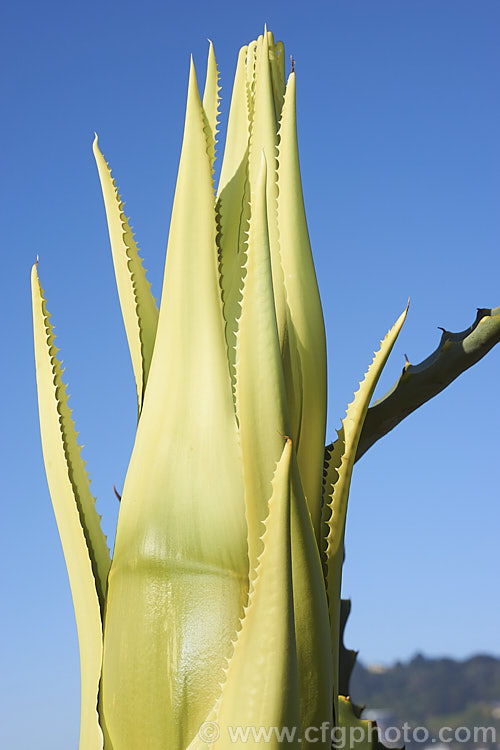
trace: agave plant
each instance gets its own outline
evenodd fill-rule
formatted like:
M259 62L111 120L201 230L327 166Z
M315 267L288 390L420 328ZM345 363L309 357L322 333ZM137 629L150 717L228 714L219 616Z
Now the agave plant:
M52 327L35 265L32 276L35 349L42 440L47 476L73 594L81 657L81 750L177 750L234 747L234 728L295 728L289 746L329 748L332 740L324 728L357 722L346 701L338 696L341 567L349 484L363 422L376 382L404 321L405 311L384 339L348 410L335 444L325 454L326 394L326 353L324 324L304 210L297 145L294 70L286 80L284 47L267 31L239 52L218 189L213 179L219 100L218 72L211 44L203 97L199 96L194 66L190 69L184 136L170 227L161 305L158 312L115 182L95 139L94 148L107 216L117 284L137 388L138 424L134 447L123 490L112 560L101 529L66 395ZM266 742L272 748L282 744L277 733ZM258 744L254 734L245 744Z

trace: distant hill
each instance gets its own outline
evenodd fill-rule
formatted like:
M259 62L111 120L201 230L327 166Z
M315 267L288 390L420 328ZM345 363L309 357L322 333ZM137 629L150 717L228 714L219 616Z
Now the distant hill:
M390 668L368 667L358 662L353 671L350 686L351 698L355 703L366 706L365 718L376 718L378 724L387 727L402 727L405 721L412 727L422 727L428 730L429 737L422 731L407 744L413 748L430 746L436 750L441 743L451 750L469 750L483 748L500 748L500 659L482 654L460 662L449 658L429 659L417 654L409 663L397 663ZM400 739L395 728L385 739ZM450 727L450 732L446 729L439 734L441 727ZM490 731L484 732L480 730L484 727Z

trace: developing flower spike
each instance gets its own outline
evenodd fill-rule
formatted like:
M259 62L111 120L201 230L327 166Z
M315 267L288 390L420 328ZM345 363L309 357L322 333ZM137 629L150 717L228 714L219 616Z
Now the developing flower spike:
M49 485L70 578L81 651L82 699L80 750L191 750L232 748L230 727L297 727L293 748L330 748L331 738L307 732L308 728L360 722L338 693L340 584L347 496L360 433L374 387L404 321L406 310L383 341L347 412L338 440L324 463L326 411L326 353L324 325L303 203L297 143L294 63L286 81L284 47L267 31L239 52L219 184L214 194L213 174L219 114L219 75L211 42L203 98L199 95L194 65L191 61L184 134L170 228L161 303L158 311L117 187L95 137L94 150L104 199L117 284L136 385L139 418L135 443L123 489L112 560L101 530L70 412L51 323L35 265L32 276L35 347L42 442ZM210 737L200 730L210 722ZM267 747L280 746L275 736Z

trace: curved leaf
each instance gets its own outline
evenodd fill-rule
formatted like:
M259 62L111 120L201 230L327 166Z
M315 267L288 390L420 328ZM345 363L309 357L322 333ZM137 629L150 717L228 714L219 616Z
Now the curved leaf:
M235 388L236 333L241 312L241 301L250 213L250 191L248 179L248 150L249 122L246 74L245 70L247 47L240 49L234 83L230 108L228 126L216 206L217 211L218 231L217 241L219 253L220 280L229 364L233 389Z
M252 197L259 179L261 156L263 151L267 164L266 206L267 210L269 238L277 324L281 347L284 339L286 320L286 303L281 260L277 215L277 200L278 194L277 177L278 115L276 112L271 73L269 39L267 32L257 40L255 63L250 83L251 101L250 113L251 119L249 150L249 178Z
M338 724L335 729L334 742L333 747L343 747L347 748L354 747L358 750L382 750L383 746L380 744L377 726L373 721L360 719L357 715L354 707L349 698L343 696L339 696L339 719Z
M123 212L123 205L115 181L112 177L110 169L98 147L98 139L96 134L93 146L93 150L99 174L106 212L116 280L136 384L139 415L141 411L153 352L158 319L158 311L155 300L151 292L151 285L147 280L135 240L127 218Z
M323 519L327 526L326 547L326 581L330 612L332 650L334 654L334 672L335 690L338 694L338 648L340 633L340 598L341 576L344 550L343 548L348 497L351 477L358 443L367 409L380 375L404 322L408 308L406 308L384 339L354 397L348 408L336 441L330 454L327 454L325 465L324 492L325 501Z
M333 718L332 702L333 698L333 655L325 646L330 640L330 625L328 605L321 562L310 514L302 488L295 453L293 463L291 526L292 548L293 591L302 727L320 727L325 723L331 726ZM302 744L304 748L320 748L329 750L329 742L319 744L319 738L303 736Z
M262 524L268 513L267 503L271 493L271 484L275 468L281 454L283 436L288 434L288 416L274 300L267 215L267 173L265 156L261 154L260 175L253 192L245 278L244 283L241 314L237 336L236 361L236 401L242 452L248 534L248 544L251 576L255 569L261 549Z
M103 688L104 714L112 742L139 748L186 747L217 698L223 669L248 592L248 559L241 459L227 357L218 274L214 200L210 159L207 149L204 114L198 92L195 71L191 64L184 136L170 229L161 306L156 342L137 436L122 495L113 563L110 573L104 643Z
M35 264L31 277L35 354L41 436L47 480L66 562L72 594L79 639L81 674L81 713L80 750L99 750L104 746L97 711L97 706L102 654L102 616L107 588L107 578L110 562L109 553L89 486L90 482L81 456L65 386L62 381L62 369L54 342L55 337Z
M278 217L281 259L286 292L287 314L287 334L284 355L284 367L292 433L296 450L302 482L317 539L320 539L322 491L321 482L326 420L327 386L325 329L321 304L310 244L302 191L297 139L295 89L295 75L292 71L288 80L279 133L278 166Z

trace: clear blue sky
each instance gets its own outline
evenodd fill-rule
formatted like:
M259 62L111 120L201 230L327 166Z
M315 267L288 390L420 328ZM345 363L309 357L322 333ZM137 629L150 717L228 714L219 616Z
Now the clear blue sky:
M500 305L499 0L360 0L241 2L96 1L35 3L19 1L2 9L2 204L4 339L2 445L2 577L0 746L22 750L67 750L78 745L79 663L70 591L45 480L39 437L32 347L29 270L38 252L40 275L57 330L74 412L106 531L112 538L117 508L111 484L122 485L133 440L135 416L134 384L114 284L103 206L90 144L95 130L123 194L155 292L159 296L168 226L182 133L189 55L193 53L200 80L204 74L208 38L213 40L222 76L223 114L227 109L238 48L261 33L265 21L297 61L299 134L305 196L328 333L330 380L329 429L330 438L380 339L411 296L410 316L387 370L382 389L398 377L405 351L414 364L427 356L439 341L438 325L461 331L473 321L476 307ZM354 600L346 641L367 662L390 662L416 653L462 657L479 651L500 654L499 542L499 348L370 451L355 469L348 522L344 593Z

